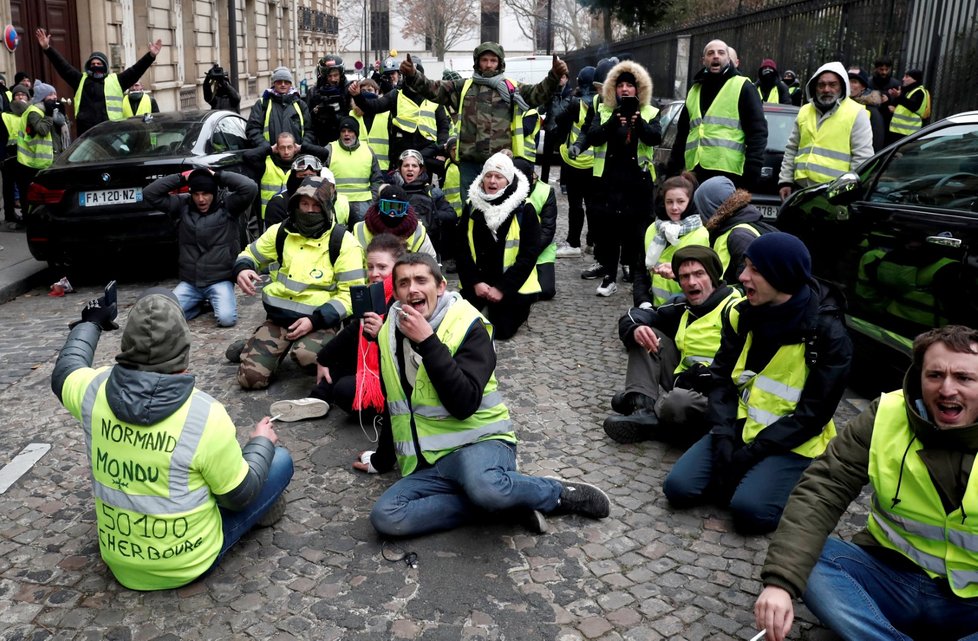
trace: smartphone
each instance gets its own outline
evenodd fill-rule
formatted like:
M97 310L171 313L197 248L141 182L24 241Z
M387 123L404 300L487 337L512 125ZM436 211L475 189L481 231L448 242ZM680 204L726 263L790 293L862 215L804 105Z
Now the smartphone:
M383 283L379 282L368 286L356 285L351 287L351 296L353 316L361 319L366 312L373 312L382 315L386 313L387 309Z
M117 303L117 295L116 280L112 280L105 286L104 293L104 299L106 307L109 307Z
M626 96L618 99L619 101L619 106L618 110L621 115L627 118L630 117L639 110L639 105L638 98L634 96Z

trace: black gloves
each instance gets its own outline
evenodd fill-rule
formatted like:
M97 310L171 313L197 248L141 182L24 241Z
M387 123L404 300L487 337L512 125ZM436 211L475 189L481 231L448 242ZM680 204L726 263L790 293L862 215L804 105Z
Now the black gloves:
M729 435L712 434L713 469L719 471L724 469L730 464L734 451L734 438Z
M710 383L712 376L707 366L702 363L694 363L693 365L676 376L674 383L674 387L696 391L702 394L707 394L710 389Z
M73 328L81 322L90 322L96 324L104 331L114 330L119 328L118 324L114 322L117 316L117 306L114 280L106 287L104 295L88 302L82 310L81 315L81 320L71 323L68 327Z

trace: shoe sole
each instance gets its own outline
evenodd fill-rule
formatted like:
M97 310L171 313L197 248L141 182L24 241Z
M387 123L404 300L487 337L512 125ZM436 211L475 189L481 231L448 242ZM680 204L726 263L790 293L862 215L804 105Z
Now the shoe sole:
M525 525L527 530L535 534L545 534L548 532L549 528L547 520L543 513L538 510L532 510L528 516Z
M628 444L642 442L650 439L647 427L621 421L609 422L612 417L608 417L603 424L604 431L611 439L619 443Z
M589 518L601 519L609 516L611 503L609 497L603 490L592 484L580 481L571 481L554 476L547 476L543 478L551 479L562 483L572 483L581 486L586 486L598 492L604 499L608 508L607 511L602 514L588 515L581 514L580 512L557 512L561 514L576 514L580 516L585 516Z
M326 416L329 409L328 403L318 399L314 399L318 402L302 402L291 400L277 401L271 404L270 409L271 416L278 416L276 420L284 422L293 422Z
M596 291L596 295L604 297L609 297L617 293L618 289L616 288L612 290L602 291Z
M266 511L256 523L258 527L270 527L276 524L285 514L287 503L285 496L279 496L275 503Z
M596 280L605 277L603 273L591 275L582 273L581 275L581 279L586 280Z

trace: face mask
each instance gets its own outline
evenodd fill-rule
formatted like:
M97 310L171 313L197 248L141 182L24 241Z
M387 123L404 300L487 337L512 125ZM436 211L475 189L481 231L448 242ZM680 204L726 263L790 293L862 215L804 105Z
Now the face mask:
M365 97L366 99L370 100L377 99L378 97L376 93L364 91L361 91L361 95Z
M326 223L325 216L320 212L305 213L297 210L294 215L295 227L299 233L308 238L315 238L321 236L326 230Z
M10 103L11 112L17 115L22 115L27 109L29 107L28 103L17 101L15 101Z

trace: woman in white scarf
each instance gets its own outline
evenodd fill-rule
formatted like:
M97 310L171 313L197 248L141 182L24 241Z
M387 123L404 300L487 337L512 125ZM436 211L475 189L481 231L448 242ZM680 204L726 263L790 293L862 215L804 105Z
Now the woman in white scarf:
M685 174L670 178L664 182L661 189L664 210L647 230L645 236L645 265L647 273L637 276L633 292L635 305L643 308L658 307L682 291L671 269L671 257L679 247L690 245L709 246L709 234L703 225L702 219L691 205L696 182L692 174Z

